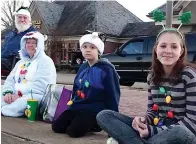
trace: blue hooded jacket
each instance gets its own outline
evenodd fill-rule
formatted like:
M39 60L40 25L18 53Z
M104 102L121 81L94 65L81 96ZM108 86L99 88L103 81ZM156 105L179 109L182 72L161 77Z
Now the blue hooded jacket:
M32 31L36 31L36 30L32 25L29 29L23 32L17 33L16 29L15 31L11 31L6 34L5 36L5 40L3 45L1 49L1 58L9 58L13 56L18 54L18 52L20 49L20 42L22 37L28 32Z
M106 59L100 59L97 63L90 67L88 63L89 62L84 63L80 68L78 72L74 81L73 91L72 98L73 103L70 107L69 109L72 110L88 111L93 113L96 114L105 109L114 110L114 111L118 111L118 107L120 98L120 90L119 77L113 65Z

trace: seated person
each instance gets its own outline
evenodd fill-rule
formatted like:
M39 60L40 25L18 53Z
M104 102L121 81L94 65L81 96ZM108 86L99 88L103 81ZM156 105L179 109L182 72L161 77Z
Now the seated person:
M156 144L196 144L196 65L188 62L186 60L187 49L184 41L184 37L178 30L174 29L163 29L157 37L157 41L153 49L152 62L151 70L147 78L148 88L148 109L145 115L141 117L142 116L131 117L109 110L105 110L101 112L97 115L97 121L101 128L108 133L112 137L108 139L107 144L141 144L145 143Z
M14 56L18 55L18 51L20 50L20 43L21 39L26 33L31 31L35 31L35 28L32 26L31 21L31 16L29 11L25 7L21 7L13 14L15 17L15 21L16 29L12 31L10 31L4 36L5 38L4 42L1 49L1 68L2 70L6 70L11 71L13 58Z
M51 58L46 55L44 51L45 48L44 43L44 37L41 33L34 31L35 32L30 32L24 35L21 40L21 49L19 52L21 60L17 62L17 63L12 71L7 78L5 82L2 90L1 103L1 114L5 116L15 117L19 117L24 115L25 110L27 107L27 100L31 98L31 92L34 99L38 99L39 104L45 92L45 90L48 84L55 84L56 82L56 70L53 62Z
M80 40L80 46L82 53L83 57L88 61L82 64L75 78L74 83L72 97L68 104L70 105L69 109L62 113L52 124L52 130L57 133L65 133L72 137L80 137L84 136L87 132L94 131L101 131L97 124L96 119L96 115L102 110L107 109L111 110L118 111L118 108L120 96L120 92L119 77L113 65L107 61L100 58L104 50L104 44L100 38L99 39L98 33L94 32L96 33L84 35Z

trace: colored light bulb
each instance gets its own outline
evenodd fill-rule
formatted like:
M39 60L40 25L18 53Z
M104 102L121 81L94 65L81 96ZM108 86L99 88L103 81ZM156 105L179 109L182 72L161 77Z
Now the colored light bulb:
M27 80L25 79L23 79L23 83L27 83Z
M87 80L85 83L85 87L89 88L87 87L89 87L89 82Z
M158 109L158 105L156 104L154 104L152 109L155 111L159 110Z
M31 64L30 61L27 65L27 67Z
M163 126L163 122L161 121L159 121L158 124L158 126Z
M157 125L159 121L159 119L158 118L154 118L154 125Z
M18 96L20 96L21 98L22 95L21 91L18 91Z
M172 111L168 111L167 116L172 119L174 116L173 112Z
M77 92L78 97L79 96L81 95L81 91L79 89Z
M20 68L23 69L24 69L25 66L23 65L22 64Z
M85 97L85 95L82 91L81 96L81 98L84 99Z
M162 92L162 94L166 92L165 89L166 88L160 87L159 90L161 94Z
M67 104L68 106L69 104L69 106L73 104L73 101L71 99Z
M171 101L171 96L167 96L166 98L166 102L168 105Z
M21 78L19 78L18 81L19 84L21 82Z

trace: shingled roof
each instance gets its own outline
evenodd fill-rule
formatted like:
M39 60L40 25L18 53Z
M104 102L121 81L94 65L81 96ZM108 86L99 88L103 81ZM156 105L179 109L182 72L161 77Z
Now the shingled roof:
M153 22L141 22L139 23L129 23L125 26L123 30L119 36L120 37L126 38L129 37L144 36L148 35L149 36L154 36L158 34L162 28L162 26L160 25L155 25L155 23Z
M47 27L49 30L53 30L57 28L58 23L61 17L61 15L64 9L64 6L63 5L59 5L54 3L42 1L34 1L42 18L43 18L44 23Z
M125 8L116 1L55 1L52 3L45 2L41 1L43 2L36 2L39 6L39 10L46 24L51 28L48 29L54 29L52 28L56 27L56 34L58 31L58 35L64 35L68 36L73 35L81 35L85 33L85 30L89 30L98 31L104 32L110 35L118 36L121 32L126 24L129 23L142 22L142 20L140 19Z

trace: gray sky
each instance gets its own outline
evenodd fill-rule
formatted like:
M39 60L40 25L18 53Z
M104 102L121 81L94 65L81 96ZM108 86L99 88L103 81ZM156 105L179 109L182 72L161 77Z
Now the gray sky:
M147 17L146 16L147 14L168 1L164 0L117 0L118 2L134 14L138 17L144 21L148 21L151 20Z
M165 3L166 3L166 0L117 0L118 2L134 14L138 17L144 21L149 21L150 19L146 17L147 14L156 8L160 6ZM28 0L25 1L25 6L29 6L29 4Z

